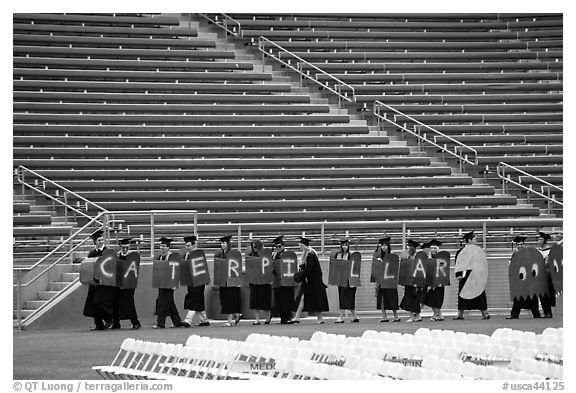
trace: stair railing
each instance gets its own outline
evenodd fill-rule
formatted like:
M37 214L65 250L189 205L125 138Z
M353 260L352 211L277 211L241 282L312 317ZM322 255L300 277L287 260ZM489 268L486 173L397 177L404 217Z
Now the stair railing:
M64 214L65 224L68 224L69 210L87 219L92 219L92 216L84 212L89 210L89 206L94 208L100 212L106 211L106 209L57 183L24 166L19 165L14 171L17 181L21 184L23 197L25 194L25 189L27 188L49 199L54 203L64 207ZM76 208L68 202L71 197L78 201L82 201L85 205L83 211ZM56 197L44 191L47 183L56 189ZM34 180L34 185L29 182L32 179ZM59 197L61 191L62 195L62 201Z
M546 201L548 214L552 214L553 210L552 206L555 204L563 207L563 202L557 200L550 190L555 190L563 194L563 188L546 181L543 179L533 175L521 169L503 162L499 162L497 166L497 175L502 181L502 192L507 193L507 184L512 184L527 192L527 198L530 203L530 194L534 194L542 198ZM537 191L530 185L522 184L522 179L519 175L517 181L511 178L511 173L516 173L534 180L540 184L541 190L542 192Z
M461 142L410 116L378 100L374 102L373 114L378 118L378 129L382 128L380 120L385 121L402 130L409 133L417 138L419 147L421 146L421 141L425 142L458 159L461 173L463 171L465 163L474 166L478 166L478 153L476 149L466 145ZM436 135L441 136L449 140L455 144L454 151L449 148L446 144L442 145L438 144L434 140L427 138L426 131L422 133L422 128ZM412 130L406 127L406 119L416 124ZM398 118L404 118L404 125L400 124ZM388 112L392 112L393 119L388 118Z
M300 76L300 83L302 86L303 78L306 78L332 93L338 96L338 105L341 109L342 100L352 103L356 103L356 95L354 87L337 78L331 74L326 72L270 40L262 36L258 37L258 49L262 54L262 62L264 68L264 63L265 55L289 68L297 72ZM335 83L334 88L330 87L328 81L324 83L309 74L310 67L321 74L325 75ZM281 59L280 56L276 56L272 49L267 50L267 47L276 49L280 53L284 53L289 57L297 60L296 67L291 64L290 59L286 62ZM307 65L309 69L304 72L303 65ZM348 90L343 94L342 90Z

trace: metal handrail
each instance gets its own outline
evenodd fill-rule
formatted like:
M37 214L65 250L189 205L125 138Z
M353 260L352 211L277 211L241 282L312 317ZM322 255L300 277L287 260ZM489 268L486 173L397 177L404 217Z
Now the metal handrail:
M506 193L506 183L511 183L530 193L534 194L545 199L548 204L548 213L552 213L551 204L554 203L563 207L563 203L550 196L550 189L553 188L563 193L563 188L555 185L513 166L503 162L499 162L497 166L497 175L502 181L502 191ZM520 179L516 181L510 178L510 175L506 176L506 169L512 170L537 181L543 184L542 187L546 187L548 191L548 196L531 188L522 184Z
M419 141L424 141L459 159L461 167L463 162L474 166L478 165L478 154L477 150L464 144L461 142L410 116L380 101L376 100L374 104L373 114L379 119L382 119L392 124L417 137ZM398 115L406 118L420 126L426 128L434 133L451 141L457 145L454 152L446 147L446 145L442 146L420 134L420 127L415 127L419 132L413 131L397 123L396 118ZM384 107L396 113L394 116L394 121L387 118L385 114L383 117L380 113L380 107ZM463 155L461 149L463 148L470 151L473 156L473 160L468 159L468 154ZM460 154L458 154L457 146L460 147Z
M340 99L344 99L350 103L356 103L356 95L354 87L346 83L309 62L303 59L279 45L261 35L258 39L258 50L263 53L263 67L264 65L264 55L266 55L290 68L300 74L301 78L305 77L333 93L339 97L339 107L340 105ZM298 60L297 68L294 68L291 64L281 60L280 58L273 55L272 52L267 52L264 48L264 42L268 43ZM302 70L302 64L305 64L309 67L328 77L337 83L337 90L332 89L327 83L325 84L312 77ZM341 86L348 88L351 92L352 99L341 93Z
M76 209L64 201L64 202L53 196L44 192L31 184L26 183L24 174L29 173L43 181L43 183L48 183L56 187L57 190L62 190L66 200L68 194L86 203L86 206L91 205L101 212L106 210L106 209L59 184L24 166L20 165L16 168L16 178L22 185L22 187L27 186L27 187L60 204L87 218L91 219L92 217Z
M218 26L219 26L229 33L237 37L242 37L242 32L241 23L226 14L222 13L217 14L223 16L224 25L223 23L223 25L218 22L218 20L210 18L207 13L198 13L198 15L199 15ZM238 31L236 32L233 31L228 28L228 20L232 21L233 22L238 25Z

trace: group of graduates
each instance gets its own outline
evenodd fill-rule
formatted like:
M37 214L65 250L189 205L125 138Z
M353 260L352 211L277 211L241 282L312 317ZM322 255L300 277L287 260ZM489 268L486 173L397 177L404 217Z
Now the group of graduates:
M249 284L250 299L249 303L254 315L253 325L260 325L262 315L266 324L270 324L272 317L278 315L281 324L299 324L302 312L317 314L316 324L324 324L323 312L329 311L328 299L317 252L310 245L310 240L302 237L298 243L302 254L298 270L294 275L295 281L299 283L298 291L295 295L296 287L283 285L275 263L272 270L273 280L271 284ZM95 330L100 330L120 328L120 319L130 319L134 330L141 327L134 305L134 289L122 289L95 283L89 287L84 311L85 316L94 318ZM422 322L420 314L422 305L430 307L434 311L430 321L443 321L442 306L444 301L445 287L440 285L434 287L404 286L404 294L400 303L397 288L382 288L377 284L375 292L377 307L383 315L379 322L388 322L387 309L393 313L393 322L401 322L397 312L400 308L410 313L410 317L406 322ZM166 317L170 317L174 327L190 327L197 313L199 320L196 326L210 326L205 310L205 285L187 287L183 307L188 311L183 321L174 302L174 288L158 288L155 311L157 318L154 328L165 328ZM464 320L464 310L481 310L483 320L489 319L485 289L473 298L460 296L468 280L476 280L478 276L487 275L487 271L477 272L466 266L459 268L458 256L465 246L477 242L473 231L465 234L461 239L461 248L456 253L456 265L455 274L459 282L458 297L458 313L454 320ZM227 314L227 321L221 326L230 327L237 325L242 318L240 286L219 286L219 297L222 314ZM360 322L355 310L356 286L338 286L339 315L334 323L343 323L349 311L351 323ZM435 239L421 244L411 239L407 241L407 258L413 258L419 248L433 258L439 253L442 242ZM531 309L535 318L540 318L537 297L526 300L514 300L510 318L517 318L522 308ZM382 260L391 252L390 235L380 239L373 257ZM92 235L95 247L87 257L99 257L105 249L103 233L100 229ZM281 260L285 247L283 235L272 240L273 248L272 261ZM220 249L213 257L224 259L233 249L230 243L231 236L220 237ZM160 252L156 259L168 261L171 252L170 247L172 240L163 236L160 240ZM349 239L342 239L335 258L341 260L351 259ZM552 317L551 307L555 305L555 297L544 296L540 298L546 319ZM185 261L197 247L197 236L183 237L185 245ZM248 256L261 257L264 244L258 239L252 241ZM130 238L119 240L120 248L117 255L120 260L130 253ZM551 236L541 232L539 236L539 249L545 258L548 250L547 243ZM516 237L514 241L518 248L522 248L526 237Z

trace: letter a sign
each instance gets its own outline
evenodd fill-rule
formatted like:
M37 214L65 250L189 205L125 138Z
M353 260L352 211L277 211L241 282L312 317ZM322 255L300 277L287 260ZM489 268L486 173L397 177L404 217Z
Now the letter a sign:
M134 289L137 287L139 271L140 263L140 255L136 252L131 252L127 255L125 260L118 259L118 264L120 264L121 269L120 271L121 273L119 286L124 289Z

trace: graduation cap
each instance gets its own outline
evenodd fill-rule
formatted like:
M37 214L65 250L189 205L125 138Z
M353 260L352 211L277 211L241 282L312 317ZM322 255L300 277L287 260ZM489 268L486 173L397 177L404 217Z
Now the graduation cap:
M340 239L340 244L342 245L348 243L350 243L350 239L348 238L342 238L344 239Z
M379 240L379 244L386 244L390 242L391 238L391 236L386 236L380 239Z
M429 243L430 246L438 246L438 247L442 245L442 242L439 241L435 239L432 239Z
M411 247L418 248L420 245L421 244L411 239L410 239L407 241L407 245Z
M425 242L419 247L422 249L426 249L430 248L431 245L430 242Z
M542 240L547 241L551 239L551 236L548 234L543 232L539 232L539 236L537 237L544 239Z
M310 240L304 237L301 237L300 242L300 243L306 245L304 246L309 246L310 244Z
M220 242L224 242L229 243L232 237L232 235L226 235L228 236L224 236L219 239Z
M171 242L172 242L173 239L164 237L159 238L160 244L164 244L169 247Z
M129 237L130 238L124 238L119 240L118 243L121 246L125 245L129 245L131 240L133 239Z
M465 233L462 237L461 239L467 241L473 239L475 237L474 232L475 231L470 231L472 232Z
M272 242L274 245L279 244L283 245L284 243L283 239L284 235L281 235L272 240Z
M188 243L189 242L193 244L195 244L197 241L197 237L193 235L189 236L183 237L184 243Z
M513 240L514 243L524 243L527 238L526 236L516 236Z
M92 238L95 243L100 236L101 238L104 231L99 229L100 230L98 230L91 234L91 238Z

